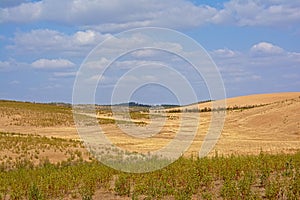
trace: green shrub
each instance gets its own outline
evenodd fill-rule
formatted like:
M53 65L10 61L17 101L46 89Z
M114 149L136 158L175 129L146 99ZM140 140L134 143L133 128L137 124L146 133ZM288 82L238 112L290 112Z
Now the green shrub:
M32 184L30 188L29 193L28 199L31 200L43 200L43 196L41 192L37 186L35 185L37 184Z
M120 174L116 181L115 182L115 186L114 190L116 193L117 194L121 196L130 196L130 181L129 177L125 174Z

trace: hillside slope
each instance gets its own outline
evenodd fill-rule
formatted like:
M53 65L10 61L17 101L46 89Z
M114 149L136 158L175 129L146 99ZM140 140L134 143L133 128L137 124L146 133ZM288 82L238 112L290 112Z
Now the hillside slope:
M300 92L288 92L284 93L280 93L262 94L255 94L251 95L234 97L230 98L227 98L225 102L227 107L233 107L235 106L240 107L254 105L262 105L269 104L286 100L298 98L300 96ZM193 104L185 106L183 106L179 108L170 108L165 110L169 111L179 109L183 110L188 109L190 110L195 109L202 109L206 107L211 109L212 103L213 102L204 102L206 103Z
M258 154L261 150L274 153L281 152L293 152L300 149L300 92L287 93L263 94L246 96L231 98L227 99L227 107L237 109L230 109L226 111L226 115L224 127L217 144L212 152L217 151L221 154ZM5 132L14 132L68 138L79 139L73 120L71 109L53 105L4 101L0 101L0 131ZM101 126L111 140L116 142L119 146L129 150L146 152L154 149L158 149L167 144L175 136L180 124L180 113L167 113L168 119L160 134L156 134L153 138L141 139L135 139L122 133L116 124L106 122L115 121L104 118L112 116L104 114L101 119L105 121ZM188 154L197 154L201 147L204 138L210 125L211 116L211 112L201 112L198 132L193 143L189 149ZM197 108L201 109L212 106L210 102L181 107L181 110ZM150 122L145 118L141 118L137 120ZM188 113L192 117L200 113ZM245 106L254 106L244 110ZM136 117L141 116L136 114ZM169 111L173 109L166 109Z
M274 153L283 152L293 152L296 150L300 149L300 93L278 93L276 94L271 94L255 95L232 98L227 100L227 106L232 107L236 106L241 107L248 105L264 105L248 109L239 109L227 111L225 123L220 139L214 149L215 150L225 154L237 153L244 154L258 154L261 150ZM191 151L196 151L196 147L199 146L208 128L210 115L209 113L201 113L203 121L200 127L199 133L202 137L198 136L196 141L191 148ZM208 103L198 105L201 107L210 106Z

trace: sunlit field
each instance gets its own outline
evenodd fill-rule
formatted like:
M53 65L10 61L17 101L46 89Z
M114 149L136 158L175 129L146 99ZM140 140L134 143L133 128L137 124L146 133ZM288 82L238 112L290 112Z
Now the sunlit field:
M183 112L193 115L198 114L202 117L197 135L189 149L176 161L170 165L157 171L146 173L126 173L111 168L99 162L85 147L83 142L77 134L70 105L64 104L42 104L26 102L0 101L0 199L176 199L300 199L300 127L299 123L300 93L284 93L280 94L242 97L228 99L228 107L221 110L226 113L224 129L217 144L207 157L198 158L198 153L210 121L211 112L219 112L209 109L211 101L184 107L170 107L163 111L167 118L164 127L160 133L148 139L133 139L120 132L117 124L124 124L129 123L127 119L114 119L112 111L106 106L97 106L95 113L96 118L108 137L120 147L131 153L138 152L146 153L154 149L160 148L173 138L179 125L180 117ZM160 115L158 111L152 117L148 107L138 106L130 108L129 116L136 126L145 127L151 122L151 118ZM166 160L154 158L148 161L157 165L162 164Z
M217 199L221 198L228 199L300 199L300 152L293 154L282 154L272 155L262 152L258 155L223 156L215 155L209 158L182 157L174 163L163 169L150 173L132 174L120 172L103 165L76 148L80 148L80 143L63 139L51 138L51 139L35 136L27 136L5 133L1 133L1 149L6 151L7 155L1 156L0 173L0 199L100 199L104 196L108 199L122 198L127 199ZM50 160L54 158L62 153L61 160Z

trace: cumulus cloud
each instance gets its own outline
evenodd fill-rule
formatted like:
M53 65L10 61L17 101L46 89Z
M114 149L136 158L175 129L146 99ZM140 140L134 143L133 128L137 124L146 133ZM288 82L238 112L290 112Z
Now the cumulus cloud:
M259 42L261 43L254 44L251 48L249 52L248 59L250 64L254 66L266 67L281 68L298 68L300 64L300 53L288 51L278 46L271 43L265 42Z
M81 56L86 54L97 44L110 36L110 34L102 34L98 32L92 30L78 31L73 34L69 35L55 30L45 29L35 29L28 32L17 32L12 40L14 44L7 46L7 49L22 54L35 54L56 53L72 55L76 56L77 55Z
M253 45L249 50L250 51L242 52L236 51L225 48L226 49L219 49L211 52L212 57L221 71L224 79L227 83L243 82L251 80L255 81L259 81L265 78L262 74L269 70L274 71L282 71L283 75L287 68L293 71L298 69L300 64L300 53L294 52L290 52L274 44L266 42L261 42ZM265 74L265 76L270 76L269 74Z
M218 13L213 17L212 22L219 24L234 24L240 26L289 26L299 24L300 17L300 13L298 12L300 8L300 3L296 1L275 0L265 0L267 1L260 0L256 1L233 0L224 3L224 8L218 11Z
M40 59L35 61L30 65L34 68L39 69L56 69L67 68L71 68L75 66L75 64L70 61L66 59Z
M180 0L167 0L163 1L157 0L147 1L131 0L125 1L119 0L111 1L99 0L95 1L75 0L44 0L40 2L27 3L11 8L3 8L0 10L1 22L28 22L45 20L80 26L95 26L102 31L107 31L125 29L142 26L163 26L172 27L193 26L203 24L216 13L216 9L208 6L197 6L188 1Z
M212 55L217 57L230 58L234 57L239 53L237 52L236 52L227 48L223 49L219 49L212 51Z
M206 5L197 5L185 0L153 0L149 1L131 0L124 1L120 0L109 1L103 0L88 1L82 0L44 0L39 2L29 2L18 5L14 7L0 8L0 22L4 23L9 22L18 22L49 21L62 23L75 26L96 29L102 32L111 32L123 30L136 27L153 26L157 26L173 28L188 28L200 26L207 23L224 24L232 24L240 26L255 26L259 25L268 26L289 26L299 24L300 16L299 10L300 8L300 3L296 1L275 0L258 0L256 1L232 0L225 2L223 8L219 9Z
M101 58L100 58L97 60L86 61L83 66L84 67L90 70L95 70L104 69L110 62L109 60L103 57Z
M0 22L19 22L24 23L37 20L40 18L42 10L42 2L29 2L27 3L23 3L17 6L13 7L4 8L0 8Z
M272 44L272 43L265 42L261 42L257 44L256 44L251 47L251 52L258 55L261 54L279 54L284 53L284 50L278 46Z
M75 41L76 41L80 44L86 45L87 44L92 44L96 41L97 33L94 31L89 30L85 31L79 31L76 33L75 33L74 37Z

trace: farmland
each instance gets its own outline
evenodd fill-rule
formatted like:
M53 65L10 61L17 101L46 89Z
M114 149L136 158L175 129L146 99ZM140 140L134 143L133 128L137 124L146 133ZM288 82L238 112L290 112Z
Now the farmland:
M83 159L81 154L77 154L66 161L52 163L47 159L41 160L37 165L32 158L24 158L9 162L5 161L1 163L0 179L1 183L0 192L0 198L5 199L99 199L104 198L108 199L222 199L299 199L300 195L300 153L292 154L284 154L272 155L261 152L259 155L245 156L235 156L233 155L225 157L216 155L212 157L199 159L195 158L181 158L174 163L163 169L149 173L137 174L130 174L117 171L105 166L93 159L88 161ZM54 142L68 148L63 140L59 140ZM32 139L30 143L42 139L38 137Z
M94 114L108 138L119 147L131 152L139 152L146 153L163 147L174 138L179 127L182 113L187 112L191 118L200 114L199 129L189 149L176 161L165 168L153 172L132 174L118 171L99 163L85 148L83 143L77 133L70 106L61 104L43 104L26 102L0 101L0 199L300 199L300 112L300 93L279 93L275 94L254 95L227 99L226 117L224 127L218 142L207 158L197 158L198 153L211 120L211 102L196 104L178 108L169 108L165 109L166 119L160 132L152 137L148 138L132 138L121 132L116 123L126 124L129 120L121 118L115 119L109 109L99 106ZM159 117L159 114L151 116L147 108L133 108L129 115L136 126L143 128L151 123L151 117Z

